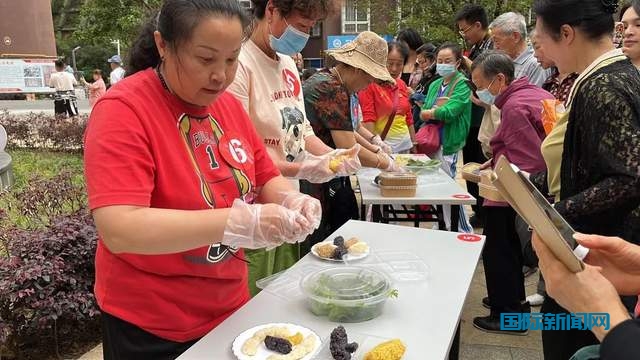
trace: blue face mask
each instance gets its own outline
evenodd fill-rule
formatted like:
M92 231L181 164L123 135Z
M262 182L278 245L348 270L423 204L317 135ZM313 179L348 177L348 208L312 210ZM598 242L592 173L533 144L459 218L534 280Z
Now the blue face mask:
M273 50L279 53L291 56L302 51L306 44L309 38L309 34L300 31L287 23L288 26L280 37L281 38L277 38L271 34L269 35L270 39L270 45Z
M489 85L485 89L479 90L476 91L476 94L479 100L486 104L491 105L493 105L495 102L496 95L494 95L489 91L489 87L492 85L495 80L495 78L493 79Z
M456 71L456 68L454 64L437 64L436 67L436 73L442 77L445 77L452 74Z

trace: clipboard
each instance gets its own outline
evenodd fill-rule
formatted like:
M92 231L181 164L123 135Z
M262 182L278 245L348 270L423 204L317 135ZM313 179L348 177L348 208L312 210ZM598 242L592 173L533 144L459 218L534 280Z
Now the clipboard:
M492 182L506 200L513 208L536 232L544 243L553 253L570 271L576 273L584 270L584 263L574 254L573 249L578 245L572 236L575 232L567 222L550 204L547 200L520 171L517 166L510 163L504 156L500 156L497 162L492 175Z

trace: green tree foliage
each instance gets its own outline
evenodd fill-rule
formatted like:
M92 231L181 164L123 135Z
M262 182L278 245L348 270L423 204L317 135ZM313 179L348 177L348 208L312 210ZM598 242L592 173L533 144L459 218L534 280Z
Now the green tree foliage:
M521 13L528 19L532 0L479 0L475 1L453 0L397 0L394 11L385 12L376 12L374 9L390 9L389 0L371 0L371 14L374 19L372 30L382 33L395 34L399 29L411 27L419 31L425 40L436 43L441 43L445 41L456 41L462 44L462 40L457 33L457 29L453 20L457 11L468 3L476 3L484 6L487 11L490 21L502 13L510 11L516 11Z
M90 45L103 46L112 46L111 41L117 39L121 40L121 49L126 49L133 41L138 29L151 12L159 7L161 0L87 0L81 8L80 13L80 18L78 27L73 36L78 43Z

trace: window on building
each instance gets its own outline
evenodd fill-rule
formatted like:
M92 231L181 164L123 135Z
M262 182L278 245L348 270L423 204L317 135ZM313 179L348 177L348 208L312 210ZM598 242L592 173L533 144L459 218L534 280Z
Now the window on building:
M366 2L361 2L360 7L357 0L345 0L343 4L342 15L342 33L358 33L364 31L370 30L370 10Z
M318 37L322 36L322 22L319 21L315 23L315 24L312 28L310 34L311 37Z

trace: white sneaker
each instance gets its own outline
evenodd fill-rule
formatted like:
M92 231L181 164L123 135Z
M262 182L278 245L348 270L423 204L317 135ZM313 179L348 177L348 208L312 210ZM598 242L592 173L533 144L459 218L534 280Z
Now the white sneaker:
M542 305L544 300L544 296L540 294L536 293L532 295L526 297L526 301L532 306L538 306Z

